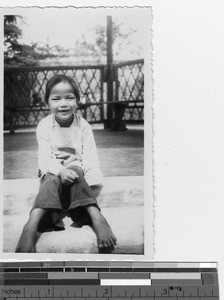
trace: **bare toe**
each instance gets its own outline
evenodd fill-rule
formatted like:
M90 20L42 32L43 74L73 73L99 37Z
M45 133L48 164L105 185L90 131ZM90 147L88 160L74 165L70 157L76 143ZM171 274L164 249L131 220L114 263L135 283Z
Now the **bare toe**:
M98 247L102 249L103 247L104 249L104 246L102 242L98 242Z
M112 238L114 244L116 245L117 240L115 236L112 234L111 238Z
M112 237L110 239L110 245L111 247L115 245L115 243Z
M106 240L104 243L104 247L107 248L109 247L109 244Z

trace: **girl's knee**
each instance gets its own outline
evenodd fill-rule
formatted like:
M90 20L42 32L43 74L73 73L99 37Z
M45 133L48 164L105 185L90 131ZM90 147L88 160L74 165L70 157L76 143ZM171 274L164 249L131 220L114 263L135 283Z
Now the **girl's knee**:
M59 176L52 174L46 174L44 178L44 181L47 182L59 184L61 183L61 180Z
M101 192L102 188L102 185L92 185L94 186L90 186L90 187L95 198L99 196Z
M47 179L47 180L56 181L54 182L59 182L60 181L60 177L56 175L52 174L48 174L46 175Z

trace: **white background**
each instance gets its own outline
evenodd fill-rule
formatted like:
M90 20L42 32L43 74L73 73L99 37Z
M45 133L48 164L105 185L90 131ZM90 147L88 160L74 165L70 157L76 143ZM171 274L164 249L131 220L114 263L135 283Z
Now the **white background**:
M154 118L154 165L155 187L155 260L192 261L218 261L221 294L224 298L224 1L186 0L128 1L122 1L95 1L94 5L153 5L153 42ZM91 1L19 1L1 0L1 5L9 6L26 5L73 5L93 5Z
M154 86L154 110L155 118L154 123L155 137L154 142L155 152L154 161L155 159L156 239L155 246L156 252L155 259L185 261L191 260L202 261L218 261L221 294L224 298L224 136L224 1L187 1L159 1L154 7Z

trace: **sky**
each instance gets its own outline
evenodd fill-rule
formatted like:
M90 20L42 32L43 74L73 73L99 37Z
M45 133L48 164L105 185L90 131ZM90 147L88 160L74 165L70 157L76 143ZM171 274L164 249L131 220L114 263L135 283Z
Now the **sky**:
M22 26L23 36L20 42L28 44L37 42L46 44L47 42L50 46L61 45L67 48L72 48L77 39L84 35L90 42L94 41L95 33L93 28L99 25L106 26L107 19L107 15L111 15L114 22L123 23L122 28L122 32L127 32L131 29L135 29L137 32L130 37L130 49L123 49L123 56L127 57L129 53L138 47L145 48L145 44L150 27L150 12L148 9L136 8L94 9L74 8L71 7L67 8L56 8L34 9L28 8L21 10L20 14L26 24L20 23L18 24ZM120 54L122 55L122 50Z

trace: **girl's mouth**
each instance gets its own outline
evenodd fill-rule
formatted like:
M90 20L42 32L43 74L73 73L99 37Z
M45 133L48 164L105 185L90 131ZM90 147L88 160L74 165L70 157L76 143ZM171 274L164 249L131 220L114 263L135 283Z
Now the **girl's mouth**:
M57 112L62 113L67 113L71 111L67 109L66 109L64 109Z

